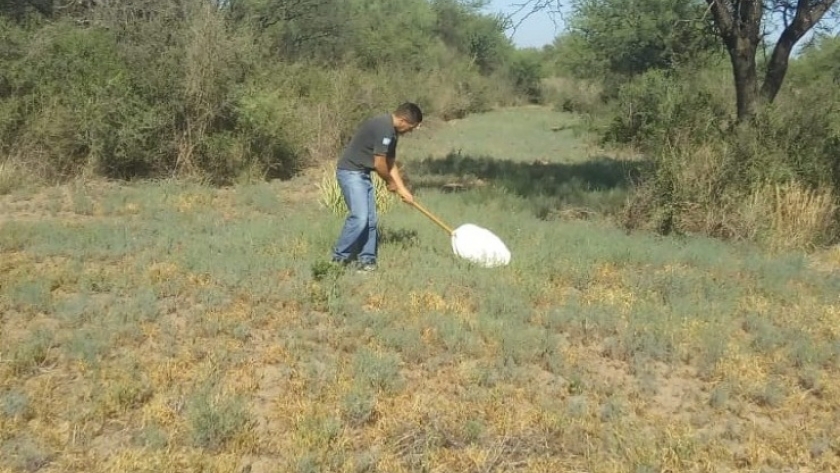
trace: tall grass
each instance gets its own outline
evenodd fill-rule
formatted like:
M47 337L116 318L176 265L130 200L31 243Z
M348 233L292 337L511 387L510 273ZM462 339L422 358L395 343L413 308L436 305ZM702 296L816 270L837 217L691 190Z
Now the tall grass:
M319 193L319 201L324 208L337 215L344 215L348 209L340 188L336 175L336 167L334 163L330 163L323 166L321 179L318 185ZM388 190L386 182L374 173L372 173L371 180L372 178L375 195L375 205L379 214L387 214L399 200L395 195Z
M29 182L35 181L31 176L27 176L27 174L21 165L17 162L10 159L0 161L0 195L5 195L23 187Z
M756 229L760 234L759 239L766 238L773 249L789 249L802 248L811 249L815 246L823 245L833 242L836 237L837 223L837 199L830 188L813 189L794 181L782 184L765 183L758 186L746 201L742 213L742 218L748 222L747 226Z

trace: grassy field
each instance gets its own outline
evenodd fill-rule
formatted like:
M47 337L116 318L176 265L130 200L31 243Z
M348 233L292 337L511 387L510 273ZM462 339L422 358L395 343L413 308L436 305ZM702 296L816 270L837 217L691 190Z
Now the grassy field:
M400 204L382 216L381 271L366 275L338 272L325 263L343 220L318 205L318 172L292 180L216 189L183 182L79 183L44 189L19 189L0 198L0 467L3 472L618 472L823 472L840 470L840 278L830 270L839 255L764 254L757 249L698 238L664 238L619 230L609 218L627 195L627 178L641 163L586 145L569 116L537 108L522 108L426 126L400 144L418 199L452 226L470 222L489 228L506 242L514 256L510 266L487 271L453 257L448 236L420 213Z

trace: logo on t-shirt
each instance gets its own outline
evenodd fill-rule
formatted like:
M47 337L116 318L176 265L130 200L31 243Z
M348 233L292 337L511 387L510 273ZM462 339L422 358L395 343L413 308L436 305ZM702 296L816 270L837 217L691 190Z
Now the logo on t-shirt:
M392 141L392 139L388 137L386 137L382 140L382 144L386 146L390 145Z

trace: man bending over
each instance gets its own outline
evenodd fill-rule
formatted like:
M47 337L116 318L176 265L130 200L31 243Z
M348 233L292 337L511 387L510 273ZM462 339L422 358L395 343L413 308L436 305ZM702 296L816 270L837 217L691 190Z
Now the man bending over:
M411 204L415 198L405 186L396 162L396 150L399 137L414 130L424 120L420 109L415 103L403 103L394 111L369 118L360 125L337 162L337 180L349 211L339 237L333 249L332 262L347 264L356 257L359 271L369 272L377 269L378 240L377 227L378 220L375 202L375 192L371 177L373 171L387 183L387 189L398 194L404 202Z

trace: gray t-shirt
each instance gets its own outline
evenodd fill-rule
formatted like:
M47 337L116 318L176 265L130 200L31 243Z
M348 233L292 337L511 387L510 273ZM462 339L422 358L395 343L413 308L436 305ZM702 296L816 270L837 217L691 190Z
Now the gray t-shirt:
M345 148L343 153L337 164L338 169L362 171L369 171L374 169L374 155L384 155L390 159L395 159L398 137L394 128L391 113L386 113L368 119L360 125L349 144Z

